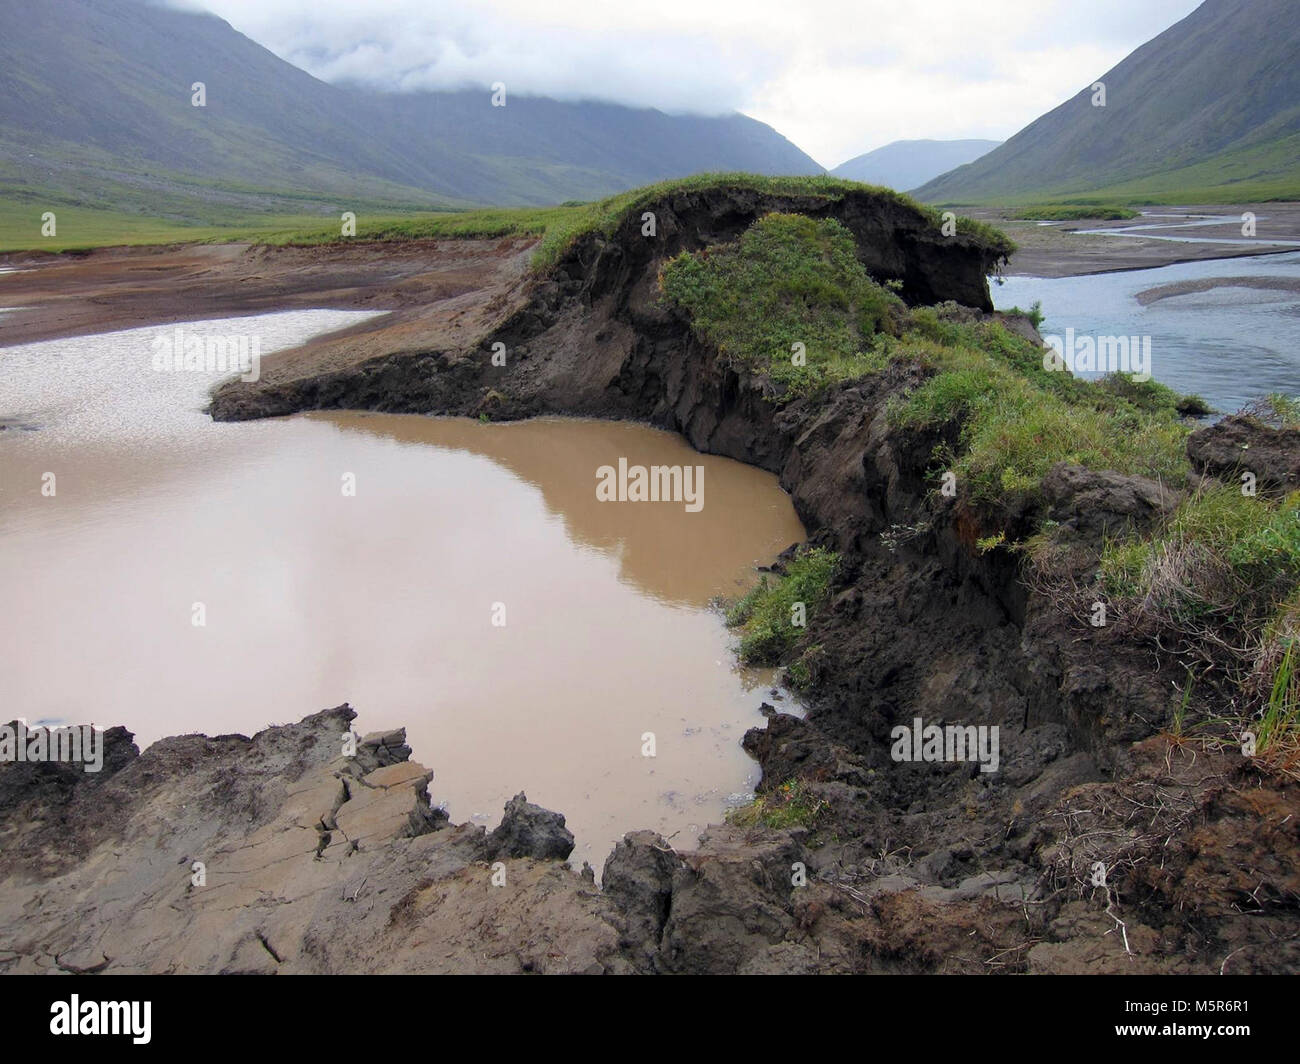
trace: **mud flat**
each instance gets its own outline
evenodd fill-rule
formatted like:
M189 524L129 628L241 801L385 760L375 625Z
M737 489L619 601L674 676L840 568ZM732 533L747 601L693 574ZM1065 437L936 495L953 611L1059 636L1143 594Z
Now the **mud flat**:
M101 965L109 972L476 972L629 970L618 955L612 903L561 862L574 842L559 818L519 800L494 836L472 826L453 827L427 800L428 771L409 760L402 731L369 735L346 757L340 741L356 715L346 705L255 736L185 737L157 742L142 756L121 728L107 734L105 770L96 776L58 765L6 765L0 775L0 798L5 809L3 910L6 924L0 962L8 972L69 971ZM500 860L505 886L492 888L485 873ZM434 909L441 915L422 931Z
M119 735L121 770L100 779L54 777L0 801L4 916L24 915L4 945L11 969L109 963L155 970L171 964L187 905L214 906L192 930L177 970L507 970L511 971L1095 973L1300 971L1300 795L1295 782L1239 755L1172 744L1161 734L1185 668L1118 631L1084 625L1024 579L1015 555L979 550L980 514L936 500L927 472L936 443L955 440L959 425L911 431L892 426L885 410L923 371L902 362L818 397L770 403L770 380L727 364L657 299L656 274L667 257L732 239L766 210L829 210L822 204L724 190L676 194L655 206L662 240L647 243L631 217L609 237L585 237L550 271L507 296L501 321L465 345L395 353L329 372L223 387L213 399L215 417L240 420L322 408L519 417L575 413L641 420L679 432L698 450L735 458L778 474L813 542L841 553L828 604L809 619L808 641L821 647L806 720L775 712L743 741L763 769L762 792L797 783L821 814L794 828L718 824L686 855L650 833L629 833L605 864L602 887L560 865L558 822L519 799L501 837L443 824L423 805L423 772L404 759L402 735L370 739L388 753L341 764L330 737L342 732L346 709L253 738L169 739L135 758ZM944 243L917 212L863 194L835 204L874 277L896 279L910 303L954 301L991 314L985 278L998 263L976 239ZM1147 528L1177 501L1156 481L1059 464L1042 484L1045 511L1085 557L1116 527ZM892 761L890 730L919 716L1001 729L1000 770ZM220 910L184 885L201 849L234 873L277 867L263 894L233 894ZM1193 435L1189 449L1204 476L1232 476L1246 426L1227 422ZM1300 440L1254 439L1255 451L1276 453L1283 482ZM114 896L115 853L137 847L151 859L132 861ZM157 935L147 915L127 916L143 896L164 902ZM255 842L273 846L248 867L228 863ZM343 822L370 809L379 791L383 824ZM1089 878L1098 860L1111 870L1104 890ZM511 354L504 368L488 357L495 342ZM361 914L368 936L334 914ZM214 834L187 834L200 817ZM507 886L491 885L499 861Z
M1143 216L1129 220L1040 222L1016 219L1013 209L969 208L965 213L1003 229L1019 246L1005 270L1010 275L1058 277L1126 270L1148 269L1184 262L1274 254L1300 250L1300 203L1267 203L1254 205L1151 207L1143 209ZM1245 213L1255 214L1255 237L1244 237L1241 230ZM1121 236L1135 227L1149 227Z
M525 279L533 241L521 239L419 241L312 247L276 247L233 244L108 248L73 254L12 253L0 259L16 268L0 285L0 346L146 326L311 308L389 312L328 338L318 338L298 348L287 362L300 372L320 373L398 349L464 342L492 324L503 299Z

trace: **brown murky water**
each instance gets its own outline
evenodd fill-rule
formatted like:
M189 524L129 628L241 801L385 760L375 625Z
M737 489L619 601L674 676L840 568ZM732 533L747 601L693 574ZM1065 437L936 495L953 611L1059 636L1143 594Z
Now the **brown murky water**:
M804 535L789 501L770 475L728 460L698 455L677 437L635 425L553 419L505 425L393 415L331 414L235 425L212 424L201 412L212 377L151 371L148 329L0 349L0 421L28 427L0 432L0 651L8 720L127 723L143 745L169 733L254 731L347 700L360 711L359 731L405 725L416 757L435 772L430 794L457 819L496 824L505 800L518 791L565 815L579 842L573 859L598 864L625 830L651 826L683 845L750 790L758 773L738 745L771 685L770 675L738 668L712 599L750 586L754 567ZM684 502L598 502L598 468L626 464L703 467L701 509L690 513ZM256 330L264 352L355 321L359 315L312 311L209 324L210 330ZM654 733L655 757L642 756L646 733Z

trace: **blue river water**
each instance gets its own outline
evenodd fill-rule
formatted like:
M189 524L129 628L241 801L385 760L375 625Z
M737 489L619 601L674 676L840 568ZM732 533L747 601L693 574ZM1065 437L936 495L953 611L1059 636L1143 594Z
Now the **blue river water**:
M1064 336L1072 328L1076 336L1150 338L1152 377L1178 391L1200 395L1220 414L1233 413L1251 400L1275 391L1300 396L1300 251L1268 255L1187 263L1152 269L1063 278L1010 277L991 287L997 309L1028 308L1039 301L1045 317L1042 334ZM1200 283L1197 290L1151 299L1151 290L1188 282ZM1148 292L1146 305L1138 297Z

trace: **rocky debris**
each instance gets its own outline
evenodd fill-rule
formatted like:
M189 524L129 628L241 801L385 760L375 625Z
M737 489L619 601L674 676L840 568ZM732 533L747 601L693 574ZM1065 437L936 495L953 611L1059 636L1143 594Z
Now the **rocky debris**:
M411 748L406 744L406 732L404 727L389 731L370 733L360 739L357 744L357 763L367 771L408 760L412 752Z
M602 885L605 895L615 903L622 922L621 947L634 953L639 966L651 967L661 942L664 927L668 918L675 874L683 865L682 859L660 835L649 831L635 831L627 834L615 847L607 859L602 874Z
M742 741L743 748L764 767L765 779L778 782L795 778L841 781L858 784L866 784L868 770L861 760L845 748L829 741L808 721L788 714L774 713L769 715L765 727L749 729Z
M83 762L19 761L0 762L0 809L6 812L5 820L0 822L0 853L11 866L37 876L53 875L79 860L93 841L111 825L117 801L116 792L109 786L114 777L139 755L132 733L120 726L103 731L102 766L99 772L87 772ZM6 726L16 733L17 720Z
M406 759L372 767L359 751L401 750L401 731L358 744L358 757L345 757L341 741L356 713L345 705L252 736L186 736L161 740L137 757L121 729L113 773L74 775L63 788L27 789L31 765L0 763L0 971L33 973L97 965L107 956L106 972L573 972L634 970L620 953L613 908L589 882L557 861L506 858L505 885L496 888L482 859L482 828L448 825L445 813L429 808L429 771ZM539 850L556 848L554 815L525 804L521 798L510 823Z
M0 807L13 807L32 800L52 801L49 791L58 791L66 800L79 783L106 781L137 757L139 752L133 741L134 735L124 727L118 726L102 731L102 764L98 772L87 772L84 763L53 760L33 761L17 760L7 763L6 770L0 777ZM3 726L9 735L20 736L19 722L15 720ZM29 731L36 726L27 725ZM62 725L49 725L55 729Z
M1159 518L1169 513L1178 500L1176 494L1155 481L1145 477L1093 470L1065 463L1058 463L1049 471L1042 484L1042 491L1047 503L1047 516L1073 533L1098 543L1129 530L1142 531L1148 528Z
M1021 313L999 313L992 315L1008 332L1031 342L1040 347L1044 346L1041 334L1030 318Z
M531 857L540 860L566 860L574 847L574 836L565 826L565 816L528 802L524 793L520 792L507 802L503 818L499 826L486 837L490 859Z
M561 862L573 845L561 817L515 796L497 832L441 822L437 831L410 832L411 809L427 806L428 770L407 760L367 770L338 751L354 712L345 705L254 736L182 737L161 741L102 781L74 777L69 789L0 808L0 971L35 972L102 967L107 972L663 972L1076 972L1291 971L1300 963L1300 787L1279 783L1237 753L1173 747L1157 737L1127 749L1110 781L1072 745L1062 724L1042 724L1003 741L1007 771L993 781L946 766L905 766L909 773L872 770L807 722L780 713L761 748L770 789L775 767L794 772L823 810L805 825L778 829L727 824L708 829L696 851L678 852L653 831L627 834L605 863L602 889ZM24 859L54 808L82 848L56 870L34 868ZM1104 889L1094 881L1098 861L1107 869Z
M796 866L806 855L789 831L755 836L728 825L709 829L696 852L687 855L674 874L668 915L664 926L658 964L662 971L678 973L737 973L758 970L773 947L783 946L796 924L792 906Z
M1192 434L1187 442L1187 454L1194 468L1205 475L1238 483L1243 473L1253 473L1259 491L1280 493L1300 490L1300 428L1272 428L1250 417L1231 416Z

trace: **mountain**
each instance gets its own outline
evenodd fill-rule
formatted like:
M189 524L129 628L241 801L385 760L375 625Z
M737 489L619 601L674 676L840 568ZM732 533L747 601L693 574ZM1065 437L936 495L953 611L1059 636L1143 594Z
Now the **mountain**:
M956 167L974 161L1000 145L999 141L971 139L947 141L931 140L899 140L849 160L830 172L834 176L870 184L881 185L904 191L914 188Z
M505 107L491 107L490 91L384 93L326 84L275 56L216 16L155 6L138 0L0 0L0 196L184 213L230 206L245 209L369 202L425 207L459 203L534 204L593 198L654 181L708 170L744 170L770 174L816 174L822 167L769 127L739 114L720 117L677 116L650 109L510 96ZM204 82L207 106L192 106L191 84Z
M1300 194L1300 28L1296 0L1207 0L1190 15L1138 49L1098 80L1105 85L1105 107L1094 106L1091 86L1028 126L996 150L921 187L915 194L926 201L944 203L1022 202L1094 193L1157 198L1191 194L1208 202Z

